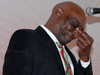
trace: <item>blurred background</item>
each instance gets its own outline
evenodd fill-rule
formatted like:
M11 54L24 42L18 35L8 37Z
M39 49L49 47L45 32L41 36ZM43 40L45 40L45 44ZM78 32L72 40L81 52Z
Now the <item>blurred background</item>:
M4 56L8 46L10 38L11 38L11 36L16 30L21 29L34 29L41 24L45 24L51 14L52 10L52 9L57 3L65 1L68 1L68 0L0 0L0 75L2 75L2 71L4 60ZM86 26L85 31L94 38L94 43L92 48L91 57L93 68L93 74L96 75L100 75L100 69L99 65L100 61L100 50L99 52L100 48L100 14L96 14L98 15L88 16L87 17L87 22ZM99 9L100 5L100 0L69 0L70 1L72 1L76 3L83 8L84 12L85 11L87 7L91 6L92 7L98 7ZM77 39L73 41L69 44L67 44L68 48L73 52L76 57L77 61L78 59L78 47L76 45L76 41Z

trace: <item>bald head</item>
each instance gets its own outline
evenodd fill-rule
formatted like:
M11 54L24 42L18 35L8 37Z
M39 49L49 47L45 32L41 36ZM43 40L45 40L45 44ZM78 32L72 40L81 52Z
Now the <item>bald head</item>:
M68 18L75 18L80 21L80 23L85 25L86 21L86 17L84 12L82 8L78 5L75 3L68 1L64 2L58 4L53 8L52 13L57 13L57 11L59 8L59 12L58 10L59 14L60 12L64 14L62 15Z
M72 2L68 1L64 2L57 4L53 9L53 13L56 9L57 11L57 8L62 8L64 10L72 8L72 7L77 8L81 10L83 10L80 6ZM69 6L70 6L70 7L69 8ZM67 7L68 7L68 8L67 9Z

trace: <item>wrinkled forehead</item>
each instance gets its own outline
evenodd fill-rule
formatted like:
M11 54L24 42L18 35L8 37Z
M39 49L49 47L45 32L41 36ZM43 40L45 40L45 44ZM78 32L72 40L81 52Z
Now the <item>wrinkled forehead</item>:
M68 5L65 9L65 13L64 11L65 16L70 18L75 19L79 22L82 28L83 29L84 29L86 22L86 16L83 10L83 9L78 6L74 5L69 5L69 8Z

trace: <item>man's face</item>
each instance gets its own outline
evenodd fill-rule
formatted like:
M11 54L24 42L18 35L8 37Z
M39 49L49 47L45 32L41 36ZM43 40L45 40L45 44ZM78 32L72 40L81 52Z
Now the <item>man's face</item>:
M57 38L62 45L64 45L72 41L72 40L77 38L79 34L76 29L76 28L80 28L78 29L83 30L85 25L86 24L82 21L81 17L79 18L70 18L64 19L62 23L59 25L58 30Z

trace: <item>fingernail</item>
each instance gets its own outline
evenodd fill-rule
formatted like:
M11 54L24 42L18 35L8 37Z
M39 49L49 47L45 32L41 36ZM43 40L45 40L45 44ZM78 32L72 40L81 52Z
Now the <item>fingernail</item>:
M79 28L76 28L76 30L79 30Z

